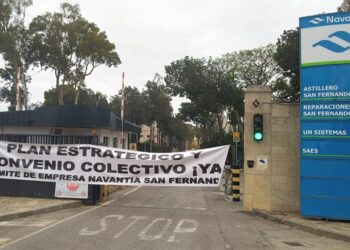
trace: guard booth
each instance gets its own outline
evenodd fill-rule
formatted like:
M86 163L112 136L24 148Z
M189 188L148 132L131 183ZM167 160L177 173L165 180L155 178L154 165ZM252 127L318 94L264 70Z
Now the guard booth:
M19 142L41 144L82 144L101 145L118 148L126 148L128 145L128 133L138 133L138 127L131 123L124 121L124 130L122 134L121 129L122 126L120 118L114 115L111 111L96 107L73 105L63 105L65 106L45 107L28 111L0 112L0 141ZM55 182L42 182L0 179L0 196L11 196L41 198L55 198ZM108 199L109 190L106 186L94 185L89 185L88 190L88 199L84 199L83 203L87 205L93 205L99 201ZM121 135L125 135L123 139Z

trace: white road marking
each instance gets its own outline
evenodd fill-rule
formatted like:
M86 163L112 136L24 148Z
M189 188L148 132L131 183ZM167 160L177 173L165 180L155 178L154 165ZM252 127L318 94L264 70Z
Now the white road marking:
M194 207L195 208L191 207L184 207L183 209L194 210L198 210L205 211L208 209L201 207L196 207L198 208Z
M180 209L189 210L194 210L203 211L207 211L207 209L203 207L181 207L177 206L167 207L156 206L148 204L134 203L127 203L120 206L125 207L143 207L147 208L164 209L173 209L182 210Z
M161 239L164 234L171 224L173 220L168 218L156 218L142 231L138 234L138 238L142 240L154 240ZM159 234L155 235L147 235L147 231L150 230L158 221L164 221L166 222L163 227Z
M103 203L103 204L100 205L102 206L106 206L115 201L115 199L108 201Z
M198 223L196 220L188 219L183 219L179 221L174 230L172 235L168 238L168 242L180 242L175 239L176 235L177 234L192 233L196 231L198 227ZM188 226L184 227L183 224L189 224L192 226Z
M137 220L145 219L149 218L145 216L133 216L129 218L135 219L130 223L122 230L117 234L113 237L115 238L118 238L124 233L137 222Z
M20 227L42 227L47 226L47 225L52 223L56 221L2 221L1 223L0 221L0 226Z
M178 240L175 240L175 235L171 235L171 237L170 235L167 242L178 242Z
M0 249L10 246L23 240L29 238L42 232L53 227L58 225L75 218L82 215L90 212L95 210L99 208L101 208L101 206L96 206L98 207L95 207L80 213L67 218L63 220L57 222L48 226L33 232L29 234L15 240L1 246L0 245Z
M123 196L126 196L135 191L141 188L143 186L139 186L123 194Z
M106 230L108 226L107 221L108 218L117 218L119 220L123 219L125 217L122 215L109 215L107 216L106 216L101 219L100 220L100 229L98 230L89 230L88 227L86 227L80 230L79 234L82 236L89 236L96 235Z

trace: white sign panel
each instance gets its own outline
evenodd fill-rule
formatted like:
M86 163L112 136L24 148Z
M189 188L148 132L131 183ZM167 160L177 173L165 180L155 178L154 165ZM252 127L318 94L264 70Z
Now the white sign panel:
M301 35L301 67L324 65L329 65L349 63L350 61L350 25L349 27L350 17L349 13L338 13L340 12L324 15L305 17L300 19Z
M55 191L55 197L62 198L72 198L87 199L88 197L88 185L85 183L70 182L66 182L60 181L62 182L56 182Z
M228 151L229 146L224 146L206 149L202 149L193 151L170 153L151 153L135 151L91 145L45 145L18 143L0 142L0 178L40 181L50 181L55 182L59 181L74 182L105 185L131 185L140 186L144 185L161 186L218 186Z
M310 64L332 64L335 62L346 61L350 61L350 51L349 49L350 41L346 40L346 36L350 38L350 28L348 24L342 24L344 25L328 26L324 26L316 28L302 29L301 32L301 62L303 66Z

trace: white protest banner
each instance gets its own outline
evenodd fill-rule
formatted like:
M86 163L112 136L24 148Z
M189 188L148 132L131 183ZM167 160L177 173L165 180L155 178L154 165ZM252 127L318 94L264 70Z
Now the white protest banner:
M142 186L146 185L159 186L218 186L229 148L229 146L222 146L213 148L182 152L170 153L151 153L135 151L91 145L44 145L8 142L0 142L0 178L53 182L62 181L104 185L129 185Z

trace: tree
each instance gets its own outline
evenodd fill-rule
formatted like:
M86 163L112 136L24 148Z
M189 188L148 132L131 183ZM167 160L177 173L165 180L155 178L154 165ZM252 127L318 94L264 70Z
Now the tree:
M109 107L110 105L110 110L116 114L116 115L120 117L121 115L121 95L115 95L111 97L110 96Z
M239 123L239 118L243 113L243 89L238 84L237 75L235 69L227 67L226 61L221 58L214 60L210 58L209 60L186 57L184 59L178 60L171 63L171 65L165 67L166 73L165 81L173 96L178 96L186 97L191 101L187 103L182 103L179 113L179 117L185 121L191 121L198 125L207 132L204 140L210 140L216 133L220 136L224 136L224 117L227 110L231 113L236 115L230 116L236 118L231 123Z
M145 106L149 112L147 115L147 123L148 125L155 121L156 121L160 129L164 132L168 132L169 130L173 110L171 106L171 98L169 94L168 90L165 85L151 81L146 82L146 89L142 93L145 102Z
M94 92L93 90L86 88L84 88L80 90L80 95L79 104L100 107L107 109L111 108L110 107L109 102L108 104L107 96L99 92ZM58 101L56 95L57 92L55 88L53 88L49 90L44 92L44 101L43 106L56 106L58 105ZM65 93L64 98L64 103L72 105L75 104L76 89L71 85L64 85L62 87Z
M9 109L12 110L16 109L20 110L22 105L27 109L27 84L30 80L30 78L26 73L29 67L29 64L26 57L28 40L27 31L24 23L25 19L26 9L32 4L32 0L0 0L0 52L5 62L5 69L1 69L0 76L3 81L5 86L0 89L0 99L10 103ZM19 95L20 105L16 107L16 95ZM19 86L21 82L23 86Z
M148 120L147 115L147 110L144 98L137 88L133 87L127 86L124 91L125 100L124 107L124 119L125 119L138 125L145 124ZM111 109L116 115L120 116L121 110L121 91L118 96L117 94L111 98L110 103Z
M342 5L338 7L338 11L341 12L345 12L350 11L350 0L343 0L343 1Z
M194 132L192 126L183 122L179 117L173 117L171 119L169 135L170 137L170 145L172 145L172 147L175 147L183 151L185 150L185 142L188 141L193 138Z
M269 44L269 45L249 50L242 50L237 52L229 53L225 55L221 58L222 64L226 67L228 71L234 73L237 81L241 86L245 87L251 85L273 85L280 73L280 70L278 66L273 57L276 49L276 45Z
M120 64L120 60L118 55L115 51L115 45L108 40L105 32L101 32L99 28L93 23L89 22L81 16L79 6L63 3L60 12L52 13L48 13L38 16L32 20L29 30L31 37L31 60L45 70L50 69L54 71L56 80L56 87L59 106L64 104L64 84L72 85L76 91L74 104L77 104L80 93L85 86L85 79L93 72L95 68L101 65L116 66Z
M68 62L69 72L65 76L67 83L74 86L77 92L75 99L75 104L77 104L80 91L85 85L85 78L91 74L95 68L103 64L109 67L120 65L120 60L118 54L114 51L115 47L107 38L105 32L101 32L99 28L93 23L88 23L84 18L79 18L79 19L67 25L67 30L70 46L74 51Z
M43 106L55 106L59 105L59 101L57 98L57 90L56 88L52 88L44 92L44 101ZM65 93L65 94L62 101L66 104L73 105L74 103L75 91L73 87L68 85L65 85L61 86L61 91Z
M12 67L7 66L5 69L0 69L0 77L4 86L0 88L0 100L9 103L8 110L11 111L15 111L16 109L17 100L16 93L17 91L15 82L16 82L14 70ZM19 89L19 99L20 97L19 103L23 105L26 110L29 108L27 106L28 102L28 98L29 94L27 88L26 83L30 82L31 78L26 74L22 73L22 85Z
M160 140L160 144L156 146L154 144L152 150L161 150L159 151L169 150L173 147L184 149L185 142L191 135L191 126L184 123L178 118L173 117L169 90L162 82L154 80L155 81L148 81L145 86L145 88L141 93L137 88L129 86L125 88L124 97L125 95L124 119L125 119L139 125L143 124L150 125L156 122L161 133ZM118 116L120 116L121 98L121 93L110 98L110 106L112 111ZM165 138L169 138L170 149L168 144L164 146ZM145 148L143 144L141 148Z
M290 30L284 31L282 35L278 39L277 44L277 49L274 55L274 58L280 68L283 70L282 73L284 77L279 79L273 89L275 92L275 96L277 100L288 102L295 102L299 101L300 91L300 75L299 70L300 66L299 59L299 29Z
M144 98L136 87L129 87L129 86L125 88L124 97L125 95L125 116L127 120L134 123L139 125L145 123L147 119L148 111L147 111Z

